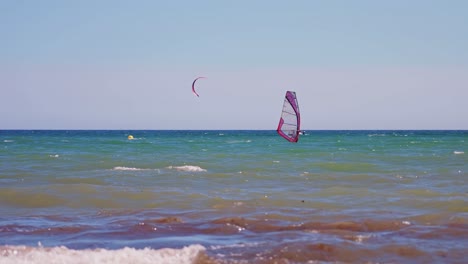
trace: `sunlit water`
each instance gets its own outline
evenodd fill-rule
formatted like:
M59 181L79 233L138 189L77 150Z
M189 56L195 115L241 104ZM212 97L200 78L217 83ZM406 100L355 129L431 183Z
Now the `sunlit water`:
M275 131L10 131L0 131L0 263L80 263L300 263L316 262L325 263L468 263L468 131L309 131L296 143L290 143L278 136Z

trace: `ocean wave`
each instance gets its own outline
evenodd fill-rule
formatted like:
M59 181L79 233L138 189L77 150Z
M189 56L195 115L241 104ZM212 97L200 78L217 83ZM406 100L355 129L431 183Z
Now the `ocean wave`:
M118 167L114 167L113 170L124 171L135 171L150 170L148 169L138 168L132 167L116 166Z
M166 168L170 169L174 169L178 171L195 172L204 172L207 170L198 166L186 165L182 166L170 166Z
M252 243L239 243L231 244L217 245L213 245L209 247L212 250L217 250L231 248L240 248L253 247L257 247L261 245L262 244L258 242L254 242Z
M180 249L165 248L161 249L152 249L150 248L138 249L126 247L121 249L114 250L100 249L89 249L79 250L69 249L63 246L48 248L44 247L12 246L0 246L0 263L8 264L11 263L20 263L24 264L33 263L134 263L138 264L153 263L188 263L194 263L200 258L207 257L204 253L206 249L202 246L197 244L184 247Z
M250 143L253 141L249 140L231 140L226 142L227 144L231 144L246 143Z
M453 153L457 155L458 154L459 155L460 154L464 154L464 151L454 151Z
M368 134L368 137L374 137L378 136L379 137L384 137L388 135L384 133L376 133L374 134Z

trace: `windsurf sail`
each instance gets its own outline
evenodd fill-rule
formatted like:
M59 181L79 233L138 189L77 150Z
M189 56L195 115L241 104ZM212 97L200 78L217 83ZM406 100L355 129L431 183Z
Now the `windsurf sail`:
M291 142L297 142L299 138L300 132L300 115L298 101L295 92L291 91L287 91L285 97L282 111L277 130L278 134L287 140Z
M199 96L200 95L196 92L195 87L195 83L196 83L198 79L205 78L207 77L198 77L193 81L192 86L192 91L198 98Z

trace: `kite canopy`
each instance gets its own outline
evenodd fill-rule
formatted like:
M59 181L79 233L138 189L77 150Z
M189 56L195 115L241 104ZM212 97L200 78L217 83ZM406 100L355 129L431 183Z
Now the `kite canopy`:
M298 103L296 93L292 91L287 91L285 97L282 111L280 119L277 130L278 134L287 140L291 142L297 142L299 138L300 126L300 115Z
M195 87L195 83L196 83L198 79L205 78L207 77L198 77L193 81L192 86L192 91L198 98L199 96L200 95L196 92Z

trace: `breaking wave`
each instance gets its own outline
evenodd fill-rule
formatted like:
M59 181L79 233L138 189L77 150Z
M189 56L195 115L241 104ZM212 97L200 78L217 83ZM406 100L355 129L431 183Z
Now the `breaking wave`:
M148 170L150 169L136 168L132 167L116 166L118 167L114 167L113 170L124 171L137 171Z
M166 168L170 169L174 169L178 171L193 172L204 172L207 170L197 166L186 165L182 166L170 166Z
M205 249L202 245L191 245L180 249L165 248L161 249L149 249L151 248L138 249L126 247L121 249L114 250L98 249L89 249L79 250L69 249L63 246L47 248L46 247L10 246L0 246L0 263L6 264L21 263L23 264L34 263L128 263L142 264L149 263L179 263L183 264L196 263L200 262L202 258L207 258L204 253Z

